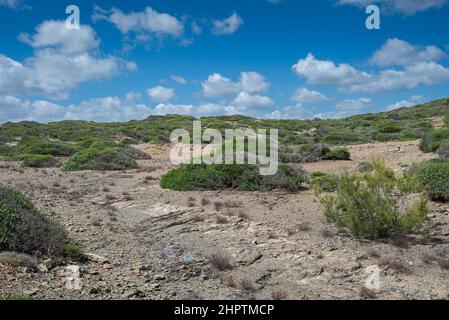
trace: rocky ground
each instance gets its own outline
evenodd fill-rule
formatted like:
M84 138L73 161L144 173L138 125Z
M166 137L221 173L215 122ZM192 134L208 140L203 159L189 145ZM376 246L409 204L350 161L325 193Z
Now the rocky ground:
M37 271L0 265L0 293L30 295L43 299L341 299L375 298L380 299L449 299L448 265L436 262L431 258L447 254L449 230L449 205L433 203L429 235L425 237L387 242L360 241L344 236L331 226L324 223L319 203L311 190L293 194L282 192L174 192L161 189L157 181L170 168L168 147L141 145L140 149L148 152L153 159L140 162L140 169L117 172L87 172L63 173L56 169L36 169L24 168L18 163L1 162L0 183L15 187L27 194L42 211L66 226L70 234L90 254L90 261L81 265L81 290L68 290L66 266L53 266L51 261L37 261ZM359 162L379 155L398 171L432 156L419 153L417 142L394 142L350 147L353 158L352 162L324 162L304 165L308 171L329 171L354 170ZM381 269L381 289L375 292L362 289L369 275L366 268L375 264Z

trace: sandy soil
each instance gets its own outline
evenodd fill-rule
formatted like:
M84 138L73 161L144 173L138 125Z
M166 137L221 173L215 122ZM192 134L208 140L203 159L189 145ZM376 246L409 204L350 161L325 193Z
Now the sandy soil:
M367 295L362 290L369 275L366 268L373 265L380 266L381 288L375 295L378 299L447 299L449 294L448 271L435 263L426 263L423 256L447 250L449 231L449 206L433 202L429 236L425 239L413 239L408 245L400 241L393 243L355 240L340 234L331 226L324 223L319 203L310 190L294 194L282 192L172 192L158 187L158 179L170 168L168 147L141 145L140 149L148 152L154 159L140 162L141 169L122 172L89 172L63 173L55 169L38 169L22 168L20 164L1 162L0 183L13 186L29 195L41 210L66 226L71 236L89 252L100 256L81 266L81 291L66 290L65 283L67 274L64 265L37 272L0 266L0 293L31 294L39 298L58 299L270 299L273 295L293 299L358 299ZM330 171L354 170L358 162L368 160L374 156L383 158L397 170L432 157L419 151L417 142L394 142L355 146L351 147L353 162L324 162L304 165L308 171ZM232 270L220 272L211 266L209 256L218 253L231 259Z

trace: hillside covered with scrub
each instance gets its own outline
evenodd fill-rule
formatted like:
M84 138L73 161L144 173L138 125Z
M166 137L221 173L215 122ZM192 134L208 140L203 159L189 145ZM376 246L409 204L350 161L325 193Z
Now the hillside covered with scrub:
M265 120L236 116L202 118L203 129L280 129L280 164L276 175L261 176L258 165L186 164L176 166L171 163L169 139L172 131L178 129L192 130L193 117L172 115L122 123L99 123L72 121L44 124L29 122L1 124L0 132L0 299L277 299L446 299L449 295L447 280L449 264L449 100L445 99L422 105L382 113L361 115L339 120ZM80 267L82 290L67 290L67 266ZM381 291L364 287L368 268L377 265L381 274Z
M173 130L182 128L192 131L192 122L195 118L187 116L168 115L168 116L153 116L141 121L132 121L124 123L97 123L81 121L67 121L45 124L33 122L5 123L0 126L0 156L6 160L22 161L26 166L37 167L50 167L59 165L58 158L72 157L70 161L61 168L65 170L102 169L102 162L105 170L114 170L136 167L135 159L143 156L129 146L140 143L166 144L170 142L170 135ZM358 115L339 120L263 120L240 116L201 117L203 129L211 128L220 130L241 128L266 129L279 129L282 162L311 162L323 159L335 160L348 156L339 152L322 151L322 146L342 146L374 142L397 141L410 141L423 138L423 151L437 151L440 147L440 142L449 138L449 98L410 108L404 108L382 113ZM435 129L433 121L437 118L445 120L438 126L446 128Z

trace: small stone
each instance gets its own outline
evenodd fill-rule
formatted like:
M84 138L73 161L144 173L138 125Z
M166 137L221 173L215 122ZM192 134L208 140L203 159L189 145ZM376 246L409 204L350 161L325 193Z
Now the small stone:
M96 254L92 253L87 253L86 256L87 259L92 262L96 263L105 264L109 263L109 260L106 258Z
M165 275L161 274L158 274L154 276L153 279L157 281L162 281L166 279Z
M43 265L49 270L51 270L54 266L54 262L50 259L46 259L48 260L43 261Z
M39 264L38 266L37 264L37 268L39 272L43 273L47 273L49 271L47 267L43 264Z
M23 294L27 296L32 296L36 295L39 291L38 289L34 288L35 289L25 290L24 289Z

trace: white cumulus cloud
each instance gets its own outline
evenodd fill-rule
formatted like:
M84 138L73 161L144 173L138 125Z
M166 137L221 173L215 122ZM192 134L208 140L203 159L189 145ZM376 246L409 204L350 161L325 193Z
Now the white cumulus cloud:
M175 95L175 91L173 88L169 88L161 86L157 86L147 90L147 92L149 96L153 101L160 102L167 102L173 99Z
M212 33L216 35L231 35L238 31L238 30L244 23L243 19L236 13L233 13L231 16L225 19L221 20L217 20L213 21L213 28Z

